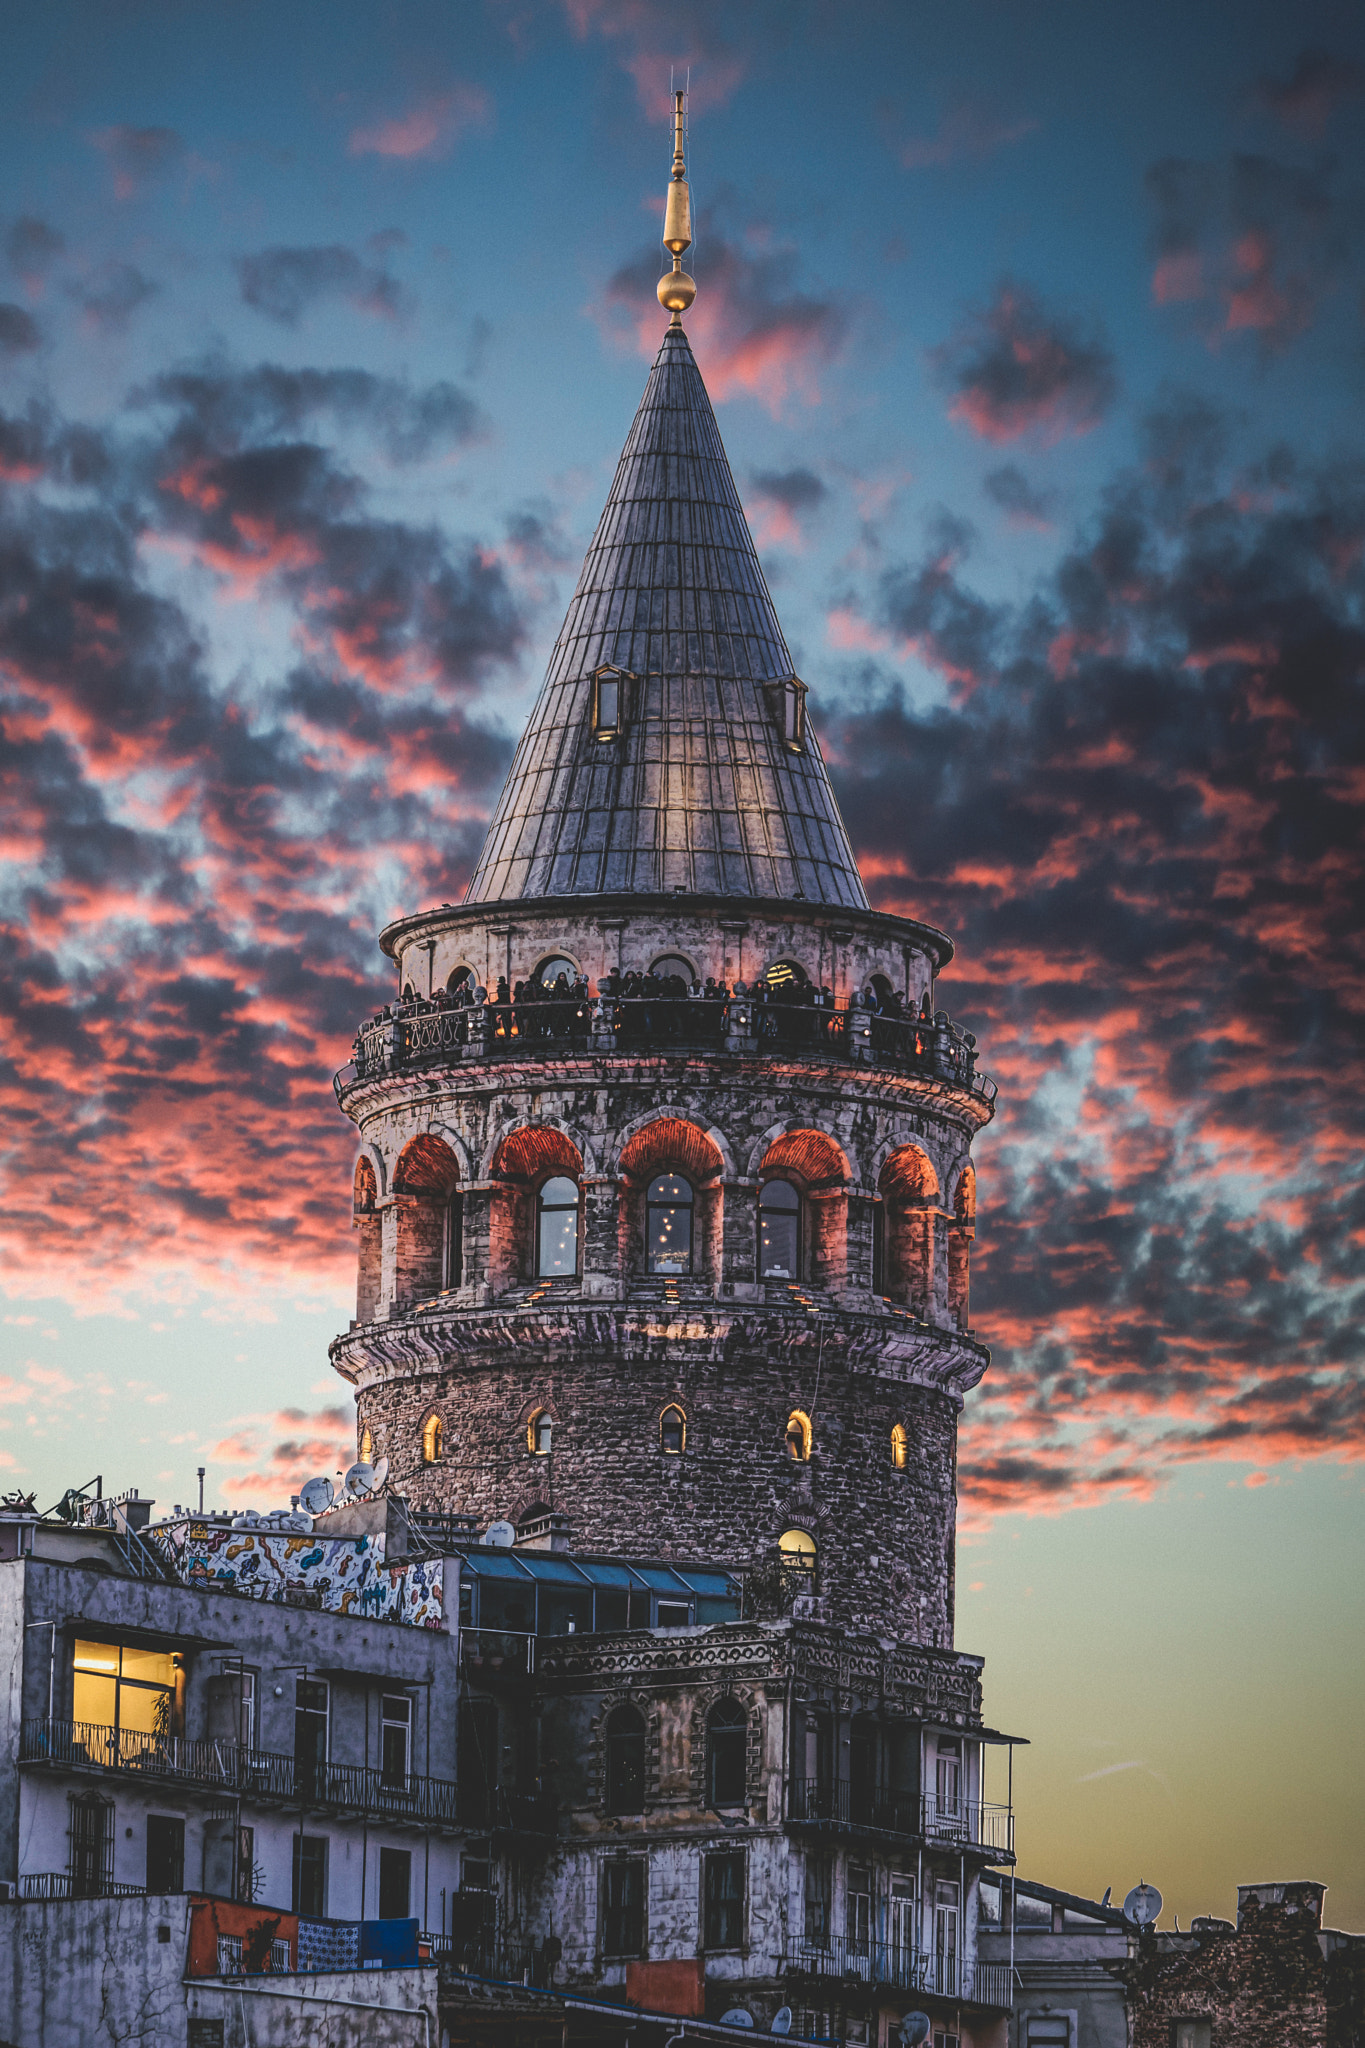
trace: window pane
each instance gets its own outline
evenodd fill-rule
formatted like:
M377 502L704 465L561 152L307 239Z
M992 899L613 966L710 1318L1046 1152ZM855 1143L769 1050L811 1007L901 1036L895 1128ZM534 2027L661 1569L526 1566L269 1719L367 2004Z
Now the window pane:
M540 1198L543 1207L577 1207L579 1192L577 1182L566 1176L557 1176L547 1181L541 1189Z
M115 1645L77 1640L74 1647L74 1663L77 1670L96 1672L117 1676L119 1667L119 1648Z
M410 1902L411 1851L381 1847L379 1854L379 1918L384 1919L405 1919L409 1916Z
M104 1727L113 1727L115 1719L116 1681L111 1677L98 1676L78 1670L74 1675L73 1688L73 1720L78 1723L93 1724Z
M121 1729L148 1734L169 1733L164 1702L169 1702L170 1694L166 1689L121 1685L119 1691L118 1717ZM161 1715L161 1724L158 1728L158 1708Z
M151 1815L147 1821L146 1883L148 1892L179 1893L183 1888L185 1823L183 1818Z
M798 1216L785 1210L773 1211L764 1206L760 1211L759 1246L760 1277L779 1279L793 1279L797 1277L798 1246Z
M542 1211L540 1223L539 1272L540 1277L571 1275L576 1271L578 1234L576 1210Z
M577 969L573 961L565 956L554 956L542 963L537 972L542 985L549 990L562 974L572 986L577 976Z
M598 683L598 725L605 729L613 729L618 725L619 703L619 682L613 678L601 677Z
M694 970L685 958L675 955L666 955L658 959L653 963L650 971L659 978L679 977L690 984L694 976Z
M171 1688L175 1682L172 1655L169 1651L151 1650L124 1645L122 1653L122 1677Z

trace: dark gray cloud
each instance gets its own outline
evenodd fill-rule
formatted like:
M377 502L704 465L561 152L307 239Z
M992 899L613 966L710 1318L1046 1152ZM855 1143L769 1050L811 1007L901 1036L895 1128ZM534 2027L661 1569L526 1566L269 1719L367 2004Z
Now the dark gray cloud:
M42 279L65 248L64 237L46 222L36 216L21 216L13 222L5 237L5 252L11 268L26 280L37 281Z
M1320 48L1303 49L1287 79L1261 78L1252 92L1252 104L1282 122L1286 126L1316 140L1322 136L1339 108L1365 92L1365 68L1353 61Z
M795 514L809 513L822 503L827 495L827 486L810 468L797 467L786 471L756 471L752 477L752 488L757 495Z
M14 355L31 352L40 346L41 336L37 324L29 313L17 304L0 302L0 353Z
M387 269L364 262L352 249L336 245L274 246L238 259L236 265L242 301L257 311L283 325L293 327L319 302L337 298L368 313L393 318L400 312L403 300L400 286Z
M312 422L327 421L341 428L361 428L378 437L393 461L417 462L440 450L464 446L487 435L488 423L473 399L459 387L444 380L414 388L406 379L382 377L358 369L292 370L266 363L243 371L231 365L211 363L198 368L166 373L133 394L133 405L169 405L223 449L298 433Z
M1052 526L1056 499L1055 492L1032 485L1016 464L1006 464L990 472L983 478L982 487L985 494L999 509L1005 512L1011 524L1024 527L1045 528Z
M126 329L134 313L159 291L158 285L132 264L112 260L68 288L90 326L105 333L121 333Z
M949 415L991 442L1002 443L1033 435L1048 441L1091 430L1106 416L1119 389L1112 354L1097 327L1075 316L1048 310L1028 286L1004 279L989 306L969 314L949 340L931 353L936 373L949 398Z

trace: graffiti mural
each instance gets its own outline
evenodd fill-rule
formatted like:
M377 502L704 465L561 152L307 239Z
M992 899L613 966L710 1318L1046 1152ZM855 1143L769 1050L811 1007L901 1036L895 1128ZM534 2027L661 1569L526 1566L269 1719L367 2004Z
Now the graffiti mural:
M435 1629L445 1628L443 1564L439 1557L387 1562L383 1534L330 1538L313 1534L243 1529L192 1518L153 1526L147 1533L183 1583L206 1590L228 1591L279 1604L301 1591L325 1610Z

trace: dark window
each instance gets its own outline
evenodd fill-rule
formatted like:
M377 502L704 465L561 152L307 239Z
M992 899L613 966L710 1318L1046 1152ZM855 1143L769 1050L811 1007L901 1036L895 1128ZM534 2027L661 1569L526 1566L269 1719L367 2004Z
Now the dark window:
M650 1183L647 1196L647 1264L649 1273L683 1274L692 1272L694 1195L690 1184L678 1174L665 1173Z
M599 673L595 678L594 726L599 737L606 738L620 730L621 696L621 678L619 672L607 670Z
M856 1955L867 1955L871 1937L871 1873L868 1867L850 1863L847 1870L846 1897L846 1931L849 1953Z
M686 1419L682 1410L675 1405L671 1405L663 1411L660 1422L660 1448L666 1455L681 1455L685 1449L686 1429Z
M707 1724L707 1778L708 1804L713 1808L742 1806L746 1800L748 1716L743 1706L736 1700L722 1700L713 1707Z
M631 1957L640 1955L644 1948L646 1870L645 1859L633 1858L607 1862L602 1865L602 1907L603 1953L605 1957Z
M329 1691L327 1682L300 1678L296 1680L295 1733L294 1747L296 1790L302 1797L318 1797L324 1791L328 1748L328 1717Z
M875 1732L867 1724L854 1721L850 1731L849 1768L849 1793L851 1817L855 1823L866 1823L872 1820L875 1806L877 1778L877 1746Z
M146 1886L149 1893L163 1892L178 1893L184 1889L184 1848L185 1826L183 1818L149 1814L147 1821L146 1856Z
M410 1764L412 1700L401 1695L385 1695L380 1698L381 1775L384 1786L402 1789L407 1787Z
M831 1930L832 1862L828 1854L812 1853L806 1856L804 1879L804 1933L806 1942L821 1947L828 1947Z
M320 1918L325 1916L327 1850L326 1839L296 1835L293 1840L293 1867L292 1912L306 1918Z
M237 1840L236 1897L239 1902L250 1902L254 1900L257 1890L254 1848L254 1827L239 1826Z
M549 1179L541 1188L537 1198L537 1277L549 1277L576 1274L578 1265L579 1212L579 1188L574 1180L563 1175Z
M783 733L787 746L793 751L804 751L804 713L805 688L799 681L793 680L782 685Z
M709 1951L739 1948L742 1944L745 1873L745 1858L742 1851L708 1854L705 1859L704 1888L704 1948Z
M800 1277L800 1197L794 1186L785 1180L777 1179L766 1182L759 1194L759 1270L761 1278L796 1279Z
M461 1194L453 1193L446 1208L443 1287L456 1288L462 1284L463 1270L463 1199Z
M405 1919L409 1917L411 1880L411 1851L381 1846L379 1853L379 1899L378 1910L380 1919Z
M73 1895L77 1897L100 1897L112 1878L112 1808L93 1794L71 1800L69 1866Z
M457 1803L460 1823L471 1830L487 1827L492 1819L493 1792L497 1782L497 1711L495 1702L486 1698L465 1698L460 1701L457 1720Z
M872 1268L871 1291L877 1296L885 1295L885 1206L879 1201L872 1205Z
M611 1711L606 1724L606 1787L605 1810L609 1815L630 1815L642 1813L644 1803L645 1755L646 1730L643 1718L636 1709L624 1704Z
M224 2021L220 2019L209 2019L191 2016L188 2021L187 2048L224 2048Z
M695 977L695 971L689 961L681 955L663 955L652 963L650 972L661 980L677 977L689 984Z

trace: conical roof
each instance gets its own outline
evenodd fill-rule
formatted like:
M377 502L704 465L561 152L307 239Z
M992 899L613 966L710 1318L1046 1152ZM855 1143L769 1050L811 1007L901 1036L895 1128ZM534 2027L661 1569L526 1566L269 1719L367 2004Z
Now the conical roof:
M607 892L720 894L866 908L867 901L812 726L806 721L803 752L791 752L783 736L780 682L793 676L792 664L752 542L711 405L685 333L679 325L666 331L535 705L496 808L466 899L469 904ZM627 672L621 732L605 743L594 729L594 673L607 663Z

